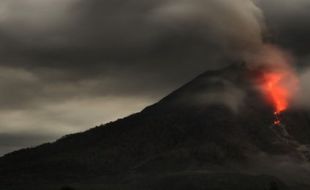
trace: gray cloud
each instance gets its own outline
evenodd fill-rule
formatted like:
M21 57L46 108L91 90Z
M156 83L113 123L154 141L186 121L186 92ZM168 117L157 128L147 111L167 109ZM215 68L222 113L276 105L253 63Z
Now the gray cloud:
M122 94L134 94L141 88L141 94L152 94L158 97L207 69L223 66L228 58L236 54L259 46L262 40L263 24L262 12L252 1L240 0L233 2L226 0L216 1L212 0L178 1L128 1L101 1L97 0L83 1L78 0L54 1L48 0L44 1L28 0L22 2L2 0L3 7L0 13L4 15L0 23L0 39L2 39L1 64L17 72L24 71L36 78L36 82L25 80L18 82L13 73L9 80L17 86L27 86L27 88L16 88L10 91L8 105L17 102L13 108L19 105L25 105L19 101L14 101L12 94L18 94L18 100L21 94L27 105L49 96L52 100L62 96L71 96L76 92L89 95ZM14 86L8 83L2 86Z
M48 0L44 1L28 0L21 2L14 0L1 0L0 39L1 43L0 52L1 79L0 87L3 91L0 96L1 109L22 109L36 107L56 101L64 101L73 97L92 97L112 95L123 96L150 96L157 98L161 96L207 68L218 66L219 53L217 51L224 48L226 41L235 39L239 32L233 30L234 36L225 36L226 31L224 26L230 22L229 18L216 13L222 10L233 16L239 9L238 5L230 8L225 5L225 1L218 3L214 1L198 1L192 2L180 1L152 1L148 2L138 1L133 2L92 0L88 1L73 0L55 1ZM239 19L241 24L248 24L249 20L237 15L233 20ZM217 22L215 13L222 17L223 26ZM219 11L214 12L211 7L217 8ZM246 9L246 13L250 14L251 10ZM206 12L203 8L211 10ZM208 19L213 14L213 18Z
M66 0L63 4L71 3L71 9L67 10L70 14L64 14L64 9L57 2L51 6L51 15L43 12L41 18L39 13L28 10L37 6L29 6L26 12L10 16L2 22L2 36L6 41L3 45L8 57L17 65L25 65L26 63L20 63L18 59L28 60L27 67L35 66L50 67L61 67L62 69L79 70L85 71L85 66L92 66L94 70L101 68L107 69L125 65L134 66L138 64L165 66L172 64L182 65L182 58L193 59L192 64L202 64L201 61L208 60L209 56L221 49L230 48L229 52L236 48L241 49L246 49L261 43L262 23L262 12L249 0L240 0L233 2L225 0L217 1L212 0L206 1L202 0L188 1L152 1L148 2L138 1L133 2L115 1L100 1L96 0L80 1ZM57 19L58 15L63 15L65 21ZM208 66L214 63L203 63ZM48 3L38 3L43 4L47 7ZM148 63L152 57L153 62ZM197 62L197 58L202 59ZM20 19L11 19L16 17ZM89 71L91 68L86 67Z
M309 44L310 39L309 37L310 23L307 18L310 16L309 10L310 6L310 2L306 0L298 0L294 1L286 0L274 0L270 1L261 1L261 5L264 12L269 31L270 31L271 38L273 41L290 50L300 57L308 54Z

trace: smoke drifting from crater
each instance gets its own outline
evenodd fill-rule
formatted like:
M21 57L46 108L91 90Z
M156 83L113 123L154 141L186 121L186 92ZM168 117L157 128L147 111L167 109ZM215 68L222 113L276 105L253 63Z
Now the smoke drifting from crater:
M263 34L265 30L264 16L262 10L251 0L238 0L234 1L224 0L195 0L191 1L185 0L172 0L162 3L154 12L156 20L173 29L185 30L190 29L195 30L196 35L202 35L202 39L213 40L218 45L229 52L229 54L235 53L239 54L260 49L263 43Z

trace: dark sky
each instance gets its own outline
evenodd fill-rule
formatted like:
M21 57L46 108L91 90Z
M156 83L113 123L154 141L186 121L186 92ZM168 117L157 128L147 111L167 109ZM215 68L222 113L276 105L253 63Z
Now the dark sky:
M153 103L192 78L208 69L222 68L231 61L253 52L266 41L274 43L292 53L296 60L296 67L307 71L310 43L310 11L310 0L262 0L258 1L242 0L92 0L0 0L0 155L11 150L55 139L65 134L85 130L96 125L139 111L149 104ZM309 75L305 72L302 76L304 86L308 86Z

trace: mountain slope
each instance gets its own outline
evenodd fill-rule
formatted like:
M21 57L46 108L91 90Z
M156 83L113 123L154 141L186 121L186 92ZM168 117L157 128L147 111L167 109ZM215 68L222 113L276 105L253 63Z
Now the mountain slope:
M163 189L173 186L174 190L181 188L170 184L170 179L178 179L189 185L199 183L202 189L206 187L202 182L195 182L195 179L206 179L197 181L214 181L213 178L227 179L226 186L233 186L234 181L239 181L240 187L249 185L246 179L255 179L272 188L273 183L285 190L285 185L277 179L269 176L274 175L286 181L291 185L296 185L301 188L302 181L296 181L293 176L285 178L279 173L278 160L289 162L291 167L298 168L302 164L307 163L307 156L299 149L310 142L310 120L307 112L299 110L291 110L283 115L284 120L288 131L291 135L292 141L283 140L271 126L273 119L272 109L263 99L250 82L250 72L242 65L235 65L218 71L208 71L169 95L157 103L145 109L141 112L120 120L96 127L85 132L66 136L53 143L49 143L33 148L17 151L0 158L0 187L8 189L35 189L46 188L56 189L65 184L89 184L98 184L109 189L117 188L126 189L120 184L127 184L129 189L137 189L142 184L141 189ZM225 187L215 186L213 189L225 189ZM256 168L260 164L268 169ZM147 188L142 185L157 184ZM255 189L264 189L259 187L255 185ZM212 189L211 182L207 186ZM298 174L305 175L298 170ZM110 188L108 184L115 184ZM247 189L254 189L253 185ZM192 171L190 176L187 171Z

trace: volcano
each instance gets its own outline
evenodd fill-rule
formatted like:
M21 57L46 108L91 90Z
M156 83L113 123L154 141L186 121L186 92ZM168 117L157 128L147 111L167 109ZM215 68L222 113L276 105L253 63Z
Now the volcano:
M273 125L274 117L273 108L259 92L251 82L251 72L242 64L234 64L224 69L206 72L196 78L170 94L157 103L146 108L140 112L119 120L96 127L84 132L65 136L54 142L41 145L37 147L20 150L6 155L0 158L0 189L10 190L63 189L89 189L125 189L172 190L176 189L189 190L225 190L229 189L244 190L310 189L309 145L310 141L310 119L308 110L288 109L281 114L281 127Z

